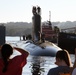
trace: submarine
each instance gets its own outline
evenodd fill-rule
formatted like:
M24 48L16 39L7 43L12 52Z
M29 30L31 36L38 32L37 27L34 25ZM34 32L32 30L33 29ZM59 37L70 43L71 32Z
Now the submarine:
M32 36L30 36L26 37L26 40L24 41L22 41L16 45L19 45L17 46L23 49L28 51L30 55L37 56L49 56L54 57L56 55L57 51L62 50L62 49L55 44L51 42L45 40L45 36L42 32L41 23L41 9L42 8L38 7L33 6L32 13L33 13L32 22Z

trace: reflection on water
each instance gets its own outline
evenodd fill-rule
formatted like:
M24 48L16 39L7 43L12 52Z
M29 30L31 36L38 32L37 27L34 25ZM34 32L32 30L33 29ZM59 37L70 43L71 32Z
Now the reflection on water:
M32 71L32 75L41 75L42 72L44 72L44 68L41 68L41 58L40 57L38 58L33 57L33 62L31 66L31 71L32 69L31 73ZM35 59L40 59L38 60ZM44 62L44 61L43 60L43 62Z
M54 65L55 59L55 57L41 57L29 56L27 60L28 61L26 65L23 70L23 75L27 75L25 74L30 75L47 75L48 70L51 68L56 67L55 63Z
M57 66L57 65L54 64L55 60L55 57L39 57L33 56L29 56L27 59L27 63L25 67L23 69L23 74L21 75L47 75L47 74L49 70L50 69ZM74 55L71 55L72 63L74 62Z

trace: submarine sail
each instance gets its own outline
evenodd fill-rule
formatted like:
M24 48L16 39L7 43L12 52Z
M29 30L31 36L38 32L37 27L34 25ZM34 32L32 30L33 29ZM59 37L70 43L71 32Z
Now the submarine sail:
M32 28L33 32L32 30L32 39L35 41L39 41L40 39L41 27L41 18L40 14L41 10L40 12L41 8L40 7L36 8L35 5L32 10L33 13L32 22L33 23Z

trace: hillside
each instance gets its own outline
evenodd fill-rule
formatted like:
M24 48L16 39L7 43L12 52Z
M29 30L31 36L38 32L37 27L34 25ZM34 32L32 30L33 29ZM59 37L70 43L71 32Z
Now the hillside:
M6 35L11 36L21 36L31 34L32 30L32 23L22 22L9 22L7 23L3 23L3 24L6 28ZM60 30L63 29L69 28L76 27L76 21L72 22L71 21L67 21L65 22L52 22L52 26L55 27L53 26L58 26ZM1 22L0 25L2 25Z

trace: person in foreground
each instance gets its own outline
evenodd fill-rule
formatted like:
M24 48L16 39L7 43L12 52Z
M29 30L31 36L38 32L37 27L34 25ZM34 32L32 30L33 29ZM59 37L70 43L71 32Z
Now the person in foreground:
M0 60L0 75L22 75L22 69L27 62L27 58L29 54L27 51L25 51L22 49L14 47L14 49L11 45L7 44L6 44L2 45L2 47L0 49L0 57L1 55ZM20 55L18 55L14 57L11 59L10 60L10 56L13 54L13 50L16 50L22 54Z
M68 73L71 71L71 61L70 56L67 50L61 50L57 52L56 56L56 60L55 64L59 67L57 67L50 69L47 75L65 75L63 74ZM68 75L70 74L66 74Z
M75 49L75 60L72 71L72 75L76 75L76 47Z

